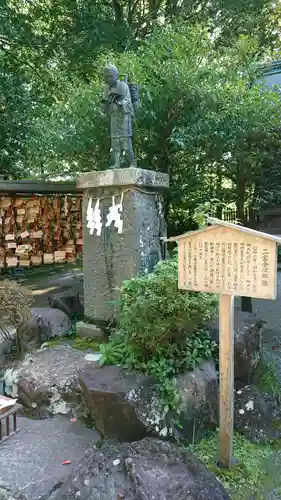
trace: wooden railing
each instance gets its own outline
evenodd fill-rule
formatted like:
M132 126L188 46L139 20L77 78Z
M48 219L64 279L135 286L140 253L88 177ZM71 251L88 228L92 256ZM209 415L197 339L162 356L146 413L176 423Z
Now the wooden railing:
M260 221L260 214L258 210L250 208L246 208L244 212L244 217L243 221L239 221L242 223L246 226L253 229L258 229ZM236 210L234 208L233 210L229 209L226 209L222 211L222 220L229 222L235 223L238 219Z

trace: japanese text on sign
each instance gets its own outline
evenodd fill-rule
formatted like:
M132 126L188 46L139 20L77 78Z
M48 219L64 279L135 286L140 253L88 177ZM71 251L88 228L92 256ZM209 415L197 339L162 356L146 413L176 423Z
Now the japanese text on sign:
M276 266L276 246L275 242L261 238L243 234L232 230L227 231L215 228L213 232L208 232L189 237L186 241L179 242L179 254L183 251L183 258L178 261L183 263L183 270L179 269L180 283L180 288L185 289L205 291L215 293L221 293L266 298L274 298L274 294Z

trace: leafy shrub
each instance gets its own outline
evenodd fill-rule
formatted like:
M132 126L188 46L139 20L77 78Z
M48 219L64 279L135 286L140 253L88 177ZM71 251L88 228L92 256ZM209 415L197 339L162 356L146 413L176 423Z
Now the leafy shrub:
M13 326L17 328L17 349L19 354L21 346L18 327L23 324L31 317L31 308L32 298L30 292L25 288L14 281L6 280L2 280L0 283L0 332L3 338L12 341L10 333L10 327Z
M181 344L173 343L164 347L160 345L153 356L148 360L143 358L140 352L129 339L124 336L122 341L122 336L113 337L109 343L100 345L100 351L102 355L100 362L102 364L111 364L120 365L127 369L141 370L144 374L152 376L156 381L159 394L164 406L172 410L176 410L179 405L179 398L176 390L175 377L184 371L191 370L204 359L210 358L215 355L216 347L216 343L211 340L208 333L203 330L199 330L181 340Z
M31 304L32 300L30 292L25 288L17 283L13 281L8 280L0 281L0 325L10 325L17 326L21 324L30 318L31 312Z
M180 349L186 342L186 337L202 327L205 321L211 318L216 310L217 298L212 294L182 291L178 290L178 272L177 255L170 260L158 263L154 272L144 277L138 277L123 282L121 289L121 309L119 327L116 338L126 338L127 342L133 346L135 352L139 353L142 359L149 360L161 350L169 349L171 344Z
M101 358L100 363L120 365L128 369L135 369L154 377L157 384L160 397L166 409L178 410L180 404L174 380L177 375L186 370L191 370L204 359L210 358L215 354L216 343L211 340L208 333L202 329L204 321L213 317L217 309L217 299L214 295L191 292L185 292L178 290L178 274L177 255L170 260L158 263L153 273L145 277L139 277L123 282L120 295L121 305L119 327L111 336L109 343L100 345Z
M112 337L109 343L100 345L100 351L102 355L101 363L121 365L128 369L135 369L140 370L148 375L154 375L157 379L163 374L168 377L172 377L186 370L191 370L204 359L210 358L215 354L216 343L210 339L208 332L202 330L198 330L181 341L180 346L174 343L164 347L159 346L153 357L148 360L144 359L141 354L129 340L120 336L116 337Z

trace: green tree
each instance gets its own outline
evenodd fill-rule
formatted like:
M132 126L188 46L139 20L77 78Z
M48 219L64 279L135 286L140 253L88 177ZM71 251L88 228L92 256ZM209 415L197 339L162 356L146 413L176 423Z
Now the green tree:
M24 175L24 166L26 154L26 139L29 134L31 123L33 100L32 89L29 88L29 84L18 76L14 74L6 72L0 70L0 87L1 91L0 98L0 175L7 177L20 178Z
M174 231L182 231L191 221L195 206L216 197L236 204L241 218L244 204L255 204L260 201L262 189L272 199L271 189L277 185L279 140L276 123L278 103L267 91L262 101L259 88L253 84L256 74L255 69L260 55L278 55L280 5L265 0L212 1L138 0L131 2L116 0L111 2L62 0L23 2L19 0L2 0L0 7L0 45L1 139L0 146L1 172L16 176L36 174L46 176L58 171L74 176L77 171L108 167L109 161L109 141L106 121L101 117L99 102L102 66L106 60L115 61L122 71L127 72L142 86L142 106L135 125L135 146L139 165L169 172L172 180L169 203L170 220ZM275 162L274 175L269 163ZM272 182L267 182L270 169ZM204 21L204 29L197 24ZM251 37L242 37L247 32Z
M43 159L47 170L52 172L58 166L69 173L84 170L109 168L109 140L106 121L100 113L100 91L102 68L105 62L110 60L116 63L122 73L130 73L133 79L141 84L142 107L137 116L134 140L139 166L169 173L171 177L171 187L169 197L169 211L172 230L181 232L189 223L197 204L216 198L236 205L239 218L244 219L244 207L248 204L255 205L260 201L262 181L273 160L276 162L280 149L279 121L280 111L279 95L255 83L257 75L257 65L256 56L258 44L256 40L243 37L231 48L217 48L209 35L208 29L183 27L160 29L136 51L115 55L108 52L100 56L96 65L96 74L89 85L79 80L68 84L66 92L52 107L48 107L37 122L37 132L30 147L32 165Z
M35 0L31 3L20 0L2 0L0 7L0 47L11 59L31 68L39 77L43 67L54 64L86 78L91 78L95 73L95 64L96 56L105 50L113 50L117 52L133 50L144 40L151 36L155 28L184 21L188 28L203 22L208 26L208 31L216 40L217 45L230 45L240 36L244 34L257 37L260 41L259 48L277 54L280 46L280 3L269 0L222 0L192 0L181 2L177 0L112 0L111 2L102 0L79 0Z

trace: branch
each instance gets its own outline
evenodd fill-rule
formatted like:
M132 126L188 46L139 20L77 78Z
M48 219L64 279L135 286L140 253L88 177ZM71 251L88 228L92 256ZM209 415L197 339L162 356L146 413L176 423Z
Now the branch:
M25 65L29 67L42 81L45 81L44 78L34 65L33 67L33 65L30 62L26 60L25 62L21 61L20 57L15 54L1 44L1 39L0 42L0 50L2 50L7 54L13 59L19 63L23 66Z
M131 26L133 19L135 11L139 3L139 0L135 0L133 3L133 0L129 0L128 13L128 22L129 26Z
M114 10L115 16L115 21L118 22L124 23L124 17L123 8L122 8L120 3L119 0L112 0L112 6Z

